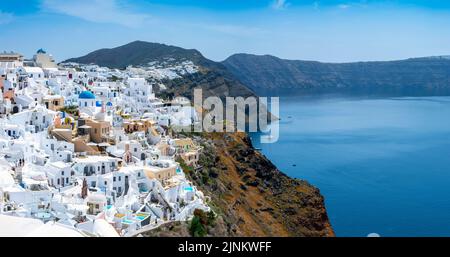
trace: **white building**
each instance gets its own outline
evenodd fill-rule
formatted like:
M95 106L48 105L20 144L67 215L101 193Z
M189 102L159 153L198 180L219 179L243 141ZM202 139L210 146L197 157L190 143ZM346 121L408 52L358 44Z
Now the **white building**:
M39 49L33 58L34 61L37 66L44 69L49 68L57 68L57 66L52 56L51 55L46 53L43 49Z
M85 157L74 158L74 164L73 168L77 173L79 175L84 176L88 176L104 174L109 173L117 169L119 165L119 160L120 159L106 156L89 156Z
M11 115L9 119L12 124L20 125L24 129L31 132L36 133L42 131L46 129L53 124L53 120L57 113L53 111L49 110L42 106L38 106L33 109L22 111L13 115Z
M80 93L78 97L78 103L79 107L95 107L96 102L95 98L96 99L95 95L92 92L88 91L84 91Z
M39 80L43 80L45 79L45 75L43 69L39 67L25 67L21 68L28 76L30 79Z
M56 162L50 162L45 165L45 169L48 180L48 181L49 186L56 187L54 188L59 188L71 185L72 183L71 177L72 177L71 165L67 163L61 162L63 161L60 161Z
M147 81L143 78L128 78L127 83L128 87L125 91L126 96L132 96L136 98L139 102L144 102L149 100L155 98L154 94L152 92L152 86L146 82Z
M14 69L18 67L22 67L23 65L23 57L21 54L12 52L3 52L1 53L0 54L0 69L4 69L5 70L10 69Z

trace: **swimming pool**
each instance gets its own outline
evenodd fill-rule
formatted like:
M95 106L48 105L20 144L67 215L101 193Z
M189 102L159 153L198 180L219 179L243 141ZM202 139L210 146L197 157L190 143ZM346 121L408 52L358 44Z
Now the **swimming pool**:
M126 219L125 218L122 222L122 224L126 224L129 225L134 223L134 221Z
M36 218L41 219L42 219L46 220L51 218L51 214L50 213L42 212L38 212L40 213L36 213L35 216Z
M138 214L135 218L141 221L145 219L147 217L145 216L140 216Z

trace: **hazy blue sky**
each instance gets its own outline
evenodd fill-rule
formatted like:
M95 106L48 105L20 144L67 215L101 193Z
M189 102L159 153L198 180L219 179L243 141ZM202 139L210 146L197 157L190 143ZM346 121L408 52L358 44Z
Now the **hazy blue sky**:
M156 0L32 0L22 1L0 0L0 50L12 50L20 52L29 57L40 47L53 54L58 61L82 55L99 48L114 47L136 40L157 42L198 49L207 57L214 60L222 60L234 53L270 54L289 59L299 59L338 62L376 60L388 60L431 55L450 55L450 1L426 0L345 1L341 0Z

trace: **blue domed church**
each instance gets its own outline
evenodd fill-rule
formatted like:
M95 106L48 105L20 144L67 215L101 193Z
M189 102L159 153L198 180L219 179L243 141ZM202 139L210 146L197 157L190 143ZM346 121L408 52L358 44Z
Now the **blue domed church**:
M96 98L94 94L92 92L88 91L83 91L79 94L78 99L78 104L80 108L87 107L96 107Z

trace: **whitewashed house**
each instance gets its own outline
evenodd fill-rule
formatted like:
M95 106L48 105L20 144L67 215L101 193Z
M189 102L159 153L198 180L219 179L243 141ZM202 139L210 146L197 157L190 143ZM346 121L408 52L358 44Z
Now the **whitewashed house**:
M71 165L67 163L60 161L56 162L50 162L45 165L45 169L48 181L49 186L56 188L59 188L68 186L72 184L72 179L71 181L72 176Z
M75 163L73 167L77 174L84 176L88 176L104 174L116 171L119 165L119 160L120 159L106 156L88 156L86 157L73 158Z
M44 80L45 79L45 75L43 69L39 67L22 67L21 69L27 74L29 78L34 80L36 81L40 80Z
M9 118L10 123L19 125L27 131L35 133L46 130L49 126L53 124L53 120L57 113L53 111L49 110L42 106L38 106L32 109L23 111L12 115Z

